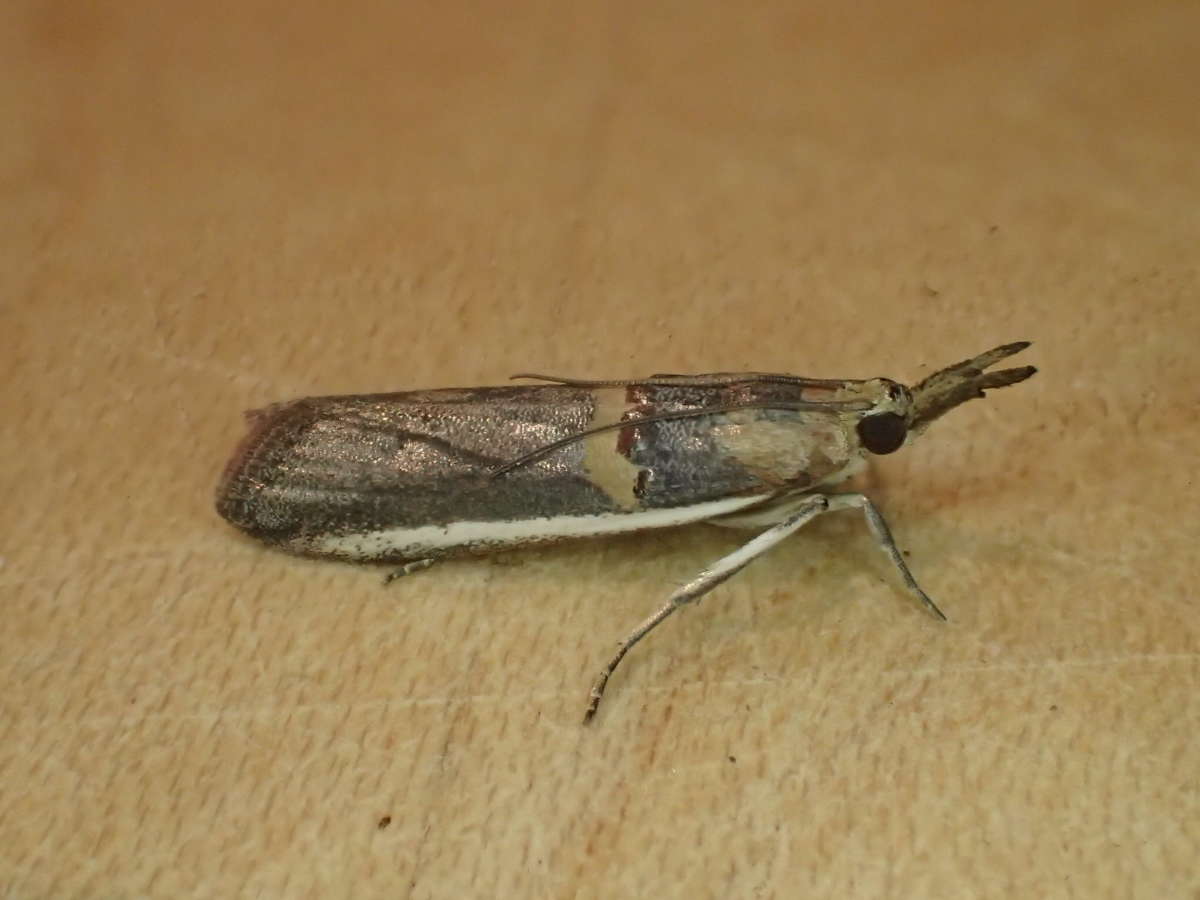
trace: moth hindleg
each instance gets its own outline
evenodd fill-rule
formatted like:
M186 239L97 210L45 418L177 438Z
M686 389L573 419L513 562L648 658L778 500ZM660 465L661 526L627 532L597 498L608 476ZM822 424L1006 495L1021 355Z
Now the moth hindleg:
M404 563L393 570L385 577L384 584L386 585L397 579L432 566L438 560L435 558L421 558Z
M732 576L760 555L830 508L830 499L820 493L804 496L794 510L780 522L755 537L738 549L713 563L691 581L679 589L654 613L648 617L627 635L618 645L617 651L601 671L591 690L584 720L589 721L595 714L610 676L628 651L639 641L682 605L693 602Z

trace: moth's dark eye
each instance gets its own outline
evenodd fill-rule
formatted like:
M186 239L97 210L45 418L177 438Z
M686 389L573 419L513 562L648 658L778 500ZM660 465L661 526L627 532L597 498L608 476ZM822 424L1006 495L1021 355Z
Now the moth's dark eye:
M907 431L906 419L902 416L891 412L884 412L863 418L857 425L857 431L864 447L873 454L882 455L889 454L897 450L903 445Z

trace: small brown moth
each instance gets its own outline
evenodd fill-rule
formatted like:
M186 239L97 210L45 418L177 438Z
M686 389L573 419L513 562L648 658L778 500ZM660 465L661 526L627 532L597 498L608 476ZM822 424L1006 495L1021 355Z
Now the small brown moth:
M832 488L859 469L867 456L893 453L954 406L1033 376L1033 366L988 372L989 367L1029 346L1022 342L1005 345L936 372L910 388L886 378L829 380L758 372L652 376L636 380L594 381L524 375L543 384L310 398L281 403L250 414L250 430L224 470L217 494L217 509L226 520L259 539L297 553L342 559L398 562L400 575L425 567L444 556L700 522L762 531L755 538L701 572L623 639L591 689L584 721L594 716L610 675L628 650L678 608L700 597L817 516L840 509L858 509L911 594L939 619L945 617L913 578L877 508L863 493L837 493Z

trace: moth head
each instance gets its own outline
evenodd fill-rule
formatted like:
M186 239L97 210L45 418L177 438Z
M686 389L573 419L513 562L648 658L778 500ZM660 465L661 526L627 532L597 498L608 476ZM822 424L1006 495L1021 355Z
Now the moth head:
M861 416L855 426L861 446L872 454L885 455L894 452L904 445L910 426L912 398L909 388L890 379L878 378L871 381L872 392L878 398L870 410Z
M882 387L882 398L856 425L858 436L865 450L877 455L892 453L903 445L910 434L919 434L933 421L949 410L971 399L984 397L986 390L1014 385L1031 377L1037 370L1030 366L987 372L989 367L1029 346L1029 342L1016 342L995 348L978 356L955 364L932 374L911 388L883 379L877 379Z

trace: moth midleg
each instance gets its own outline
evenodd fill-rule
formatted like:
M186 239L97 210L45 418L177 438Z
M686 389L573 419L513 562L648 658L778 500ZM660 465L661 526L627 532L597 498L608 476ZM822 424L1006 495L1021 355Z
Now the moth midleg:
M597 677L591 690L584 720L589 721L595 714L610 676L628 651L640 640L681 606L696 600L732 576L760 555L830 508L829 498L821 494L812 494L799 499L795 509L780 522L752 539L737 550L718 560L673 594L661 607L632 630L618 645L616 652Z
M860 493L827 494L830 511L842 509L856 508L862 511L868 525L880 548L898 570L906 587L922 604L930 613L942 620L947 620L945 615L919 585L909 570L886 522L877 508L869 498Z

